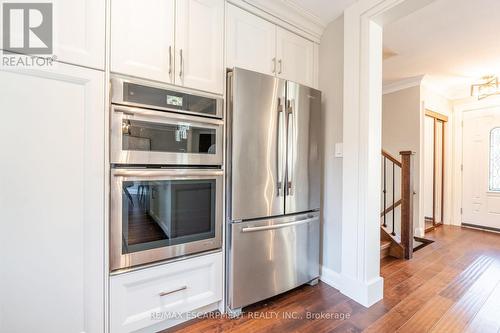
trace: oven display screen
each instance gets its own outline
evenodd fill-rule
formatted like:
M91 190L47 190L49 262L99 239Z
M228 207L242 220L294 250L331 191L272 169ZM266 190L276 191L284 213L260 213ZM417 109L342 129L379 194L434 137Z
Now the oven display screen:
M177 106L182 106L183 104L183 98L179 96L177 96L167 95L167 100L166 100L168 105Z

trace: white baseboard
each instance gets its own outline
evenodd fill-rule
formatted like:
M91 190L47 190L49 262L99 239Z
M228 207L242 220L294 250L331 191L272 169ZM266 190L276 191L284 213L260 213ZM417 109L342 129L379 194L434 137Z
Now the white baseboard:
M425 237L425 232L424 228L416 228L415 231L415 236L423 238Z
M321 265L321 269L320 280L323 282L336 289L340 290L341 288L341 275L337 272L331 269Z
M383 278L379 277L372 280L368 282L364 282L357 280L352 279L348 277L342 276L342 282L340 291L345 295L354 300L360 304L368 308L383 298Z

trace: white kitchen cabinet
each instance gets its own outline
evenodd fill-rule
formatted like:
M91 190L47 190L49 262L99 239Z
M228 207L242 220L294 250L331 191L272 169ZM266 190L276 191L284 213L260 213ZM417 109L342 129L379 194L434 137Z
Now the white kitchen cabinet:
M182 86L222 94L224 89L224 65L223 61L224 51L224 0L177 0L176 5L176 74L175 83Z
M313 87L315 83L315 76L314 72L315 64L315 56L314 43L285 29L278 27L277 30L277 57L278 61L277 70L278 77L297 82L308 86Z
M161 265L114 276L110 280L110 329L112 333L133 332L156 332L175 325L187 319L194 319L188 316L190 312L201 312L212 311L218 308L218 304L222 299L223 280L222 253L219 252Z
M276 26L265 20L233 5L228 5L227 12L226 52L227 56L226 64L228 68L239 67L271 75L275 74L276 48Z
M224 85L224 0L111 0L111 71L117 73L186 87L221 94L223 93Z
M111 0L111 71L117 73L168 83L174 83L174 58L175 0Z
M51 1L42 1L52 4L52 43L53 49L52 54L40 55L46 57L54 55L56 60L77 65L104 70L105 56L105 30L106 5L105 1L99 0L53 0ZM12 29L12 40L24 40L23 29ZM47 20L43 12L39 18L37 11L29 11L30 18L36 19ZM7 3L18 3L25 4L27 1L17 0L12 0ZM32 1L32 3L41 2L41 1ZM44 44L39 44L41 48ZM27 11L24 15L28 15Z
M65 333L72 332L99 333L104 332L105 239L104 235L105 221L105 116L105 81L103 72L56 62L52 68L0 71L0 79L2 120L0 124L0 149L2 153L2 171L0 175L0 205L2 213L0 239L0 251L2 258L0 268L0 332L18 333L35 332Z
M317 45L313 42L235 6L229 4L227 13L226 34L227 68L239 67L275 76L300 83L312 87L317 87L317 66L318 58Z
M53 28L54 34L54 48L53 52L58 61L104 70L105 56L105 1L99 0L53 0L54 24Z

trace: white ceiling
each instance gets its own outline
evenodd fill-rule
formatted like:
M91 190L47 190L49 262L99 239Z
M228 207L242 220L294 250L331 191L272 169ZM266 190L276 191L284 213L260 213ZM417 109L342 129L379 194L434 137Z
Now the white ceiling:
M297 7L302 8L318 18L322 23L325 26L334 20L342 14L344 10L352 4L358 0L282 0Z
M463 98L469 95L470 84L477 81L480 77L489 74L500 74L500 0L439 0L410 15L384 27L384 47L397 54L384 60L383 76L385 84L408 78L426 75L426 80L450 98Z

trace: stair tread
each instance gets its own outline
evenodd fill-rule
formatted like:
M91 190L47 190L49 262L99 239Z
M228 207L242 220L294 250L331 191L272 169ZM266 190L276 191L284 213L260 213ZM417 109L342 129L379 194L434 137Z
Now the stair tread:
M390 247L391 243L390 241L386 240L381 240L381 250L385 249L389 247Z

